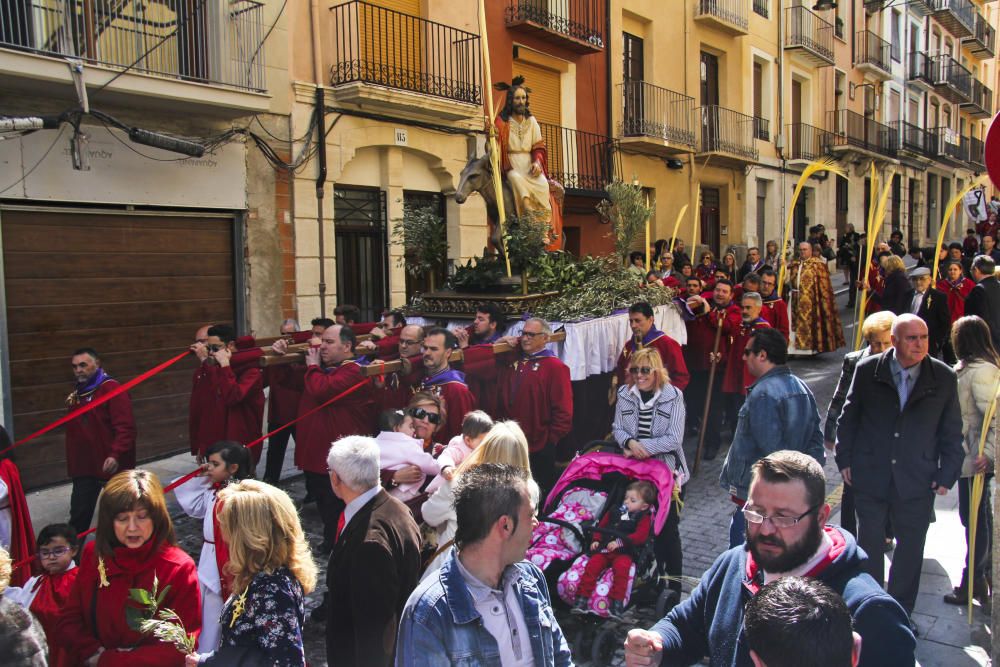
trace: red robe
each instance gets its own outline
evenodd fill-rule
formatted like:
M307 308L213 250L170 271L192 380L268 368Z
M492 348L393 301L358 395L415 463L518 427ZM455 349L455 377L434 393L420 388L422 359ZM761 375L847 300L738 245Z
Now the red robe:
M742 321L740 306L733 302L721 309L716 308L714 302L709 301L713 308L707 313L699 315L693 320L687 322L688 334L688 368L695 371L707 372L711 366L709 355L713 349L715 337L720 316L724 318L722 335L720 339L719 351L722 355L720 365L724 365L730 346L730 333L739 327Z
M412 370L408 373L397 372L386 374L383 379L384 386L380 388L376 387L374 395L378 411L393 410L401 410L407 407L423 374L422 356L418 354L408 358ZM377 366L377 362L372 362ZM379 376L373 376L374 379Z
M782 298L778 298L771 300L764 300L760 316L768 322L772 328L778 329L785 338L787 343L790 337L790 324L787 304Z
M746 396L746 389L754 380L747 369L743 353L747 343L753 331L764 328L771 328L770 324L761 316L755 321L749 324L741 322L739 326L723 333L723 337L729 336L729 347L727 355L722 387L723 393L738 393Z
M290 365L277 365L264 368L264 382L270 389L269 395L268 418L269 424L280 425L289 423L296 418L301 397L301 389L294 386L294 381L290 378L297 371Z
M554 444L570 433L573 419L573 397L569 369L560 359L544 351L531 357L524 357L519 350L495 356L487 345L466 349L465 372L485 383L494 383L499 389L499 413L496 417L516 420L524 432L532 454Z
M441 442L448 443L454 437L462 434L462 423L467 413L477 409L477 403L476 399L465 382L461 373L449 370L454 375L462 376L462 380L452 379L442 382L432 382L430 378L424 378L419 388L420 391L429 391L438 395L445 401L446 420L434 434L435 439Z
M664 286L677 290L683 290L684 286L681 281L677 276L681 274L672 271L670 275L662 279Z
M192 447L192 454L204 456L209 447L220 440L232 440L245 445L261 437L265 398L263 392L263 373L259 366L248 363L224 367L205 363L202 369L203 373L195 381L203 385L198 390L199 394L204 394L206 403L202 407ZM259 444L251 450L255 463L259 460L261 448Z
M134 468L136 457L135 449L136 433L130 397L125 392L66 424L65 446L68 472L69 477L94 477L105 480L112 477L101 470L106 457L114 457L118 463L118 471ZM116 380L108 378L89 396L80 399L80 405L84 405L110 392L120 385ZM71 406L70 410L78 409L78 406Z
M151 541L137 549L115 547L114 554L103 559L108 585L102 587L98 571L98 560L93 541L85 545L78 574L58 623L60 642L73 656L73 665L80 665L101 648L105 648L98 662L99 667L183 667L186 657L175 647L131 629L126 619L125 607L138 607L129 597L129 589L138 588L151 591L155 575L161 593L169 586L160 607L175 610L189 633L199 634L201 626L201 598L195 563L185 552L176 547L164 544L155 550Z
M690 377L681 346L664 332L652 328L646 335L640 349L644 347L652 347L658 351L662 361L669 374L670 383L679 390L683 391L690 381ZM615 371L620 386L627 382L626 372L630 357L636 350L636 344L635 337L628 340L618 358Z
M963 276L956 285L945 279L938 280L937 289L946 294L948 298L948 305L951 317L951 322L953 323L965 314L965 302L969 294L975 285L973 281Z
M14 564L27 560L29 561L12 571L10 583L14 586L22 586L32 575L32 568L34 561L29 560L35 555L35 536L28 506L23 490L18 469L8 457L0 461L0 478L6 486L8 495L7 504L11 513L11 529L10 558Z
M328 474L327 457L331 444L340 438L350 435L371 435L375 429L375 406L372 386L362 374L361 367L354 359L348 359L334 367L309 366L305 370L303 380L304 389L299 407L300 416L361 382L365 385L297 423L296 434L295 465L301 470L324 475Z
M29 609L38 620L46 634L49 651L49 667L73 667L72 655L65 647L57 628L61 614L69 599L73 585L80 570L75 567L65 572L54 575L42 573L31 586L36 592Z

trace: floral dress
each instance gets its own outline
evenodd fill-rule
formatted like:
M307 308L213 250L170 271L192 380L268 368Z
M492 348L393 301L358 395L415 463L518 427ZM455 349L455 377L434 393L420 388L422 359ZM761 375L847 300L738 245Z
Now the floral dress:
M257 664L279 667L304 667L305 661L302 633L305 610L302 586L286 566L272 573L260 572L252 579L244 593L234 592L224 606L221 618L222 631L219 650L202 658L201 665Z

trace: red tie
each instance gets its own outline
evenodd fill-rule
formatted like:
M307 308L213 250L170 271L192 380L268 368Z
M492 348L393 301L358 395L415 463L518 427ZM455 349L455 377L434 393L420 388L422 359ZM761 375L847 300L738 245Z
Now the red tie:
M339 540L345 525L345 515L343 511L339 516L337 526L335 539L335 543Z

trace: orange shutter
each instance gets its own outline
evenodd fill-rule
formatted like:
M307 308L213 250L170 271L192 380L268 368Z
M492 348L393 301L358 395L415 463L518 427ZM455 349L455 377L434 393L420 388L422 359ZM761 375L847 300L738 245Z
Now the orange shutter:
M370 5L358 4L357 9L360 32L362 63L376 70L375 76L398 88L421 91L422 35L423 27L419 20L420 14L420 0L377 0Z

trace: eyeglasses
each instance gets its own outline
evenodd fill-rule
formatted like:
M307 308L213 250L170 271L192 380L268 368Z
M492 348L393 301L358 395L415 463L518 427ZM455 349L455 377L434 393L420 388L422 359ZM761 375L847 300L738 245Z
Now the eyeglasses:
M812 507L797 517L783 516L767 516L749 508L749 502L742 507L742 512L746 520L750 523L760 525L766 520L770 520L771 524L776 528L780 529L789 528L799 523L802 519L818 510L823 505L817 505Z
M529 339L533 339L538 336L546 335L545 332L534 332L522 331L522 336L528 337Z
M425 419L430 423L435 425L439 424L441 420L441 416L436 413L432 413L422 408L411 408L409 411L410 416L416 419Z
M40 560L43 560L49 558L57 559L63 556L70 551L70 547L57 547L53 549L41 549L37 552Z
M634 376L639 375L649 375L653 373L653 369L649 367L633 367L629 369L629 373Z
M418 340L412 340L400 339L399 342L402 345L410 346L411 345L417 345L421 344L422 341Z

